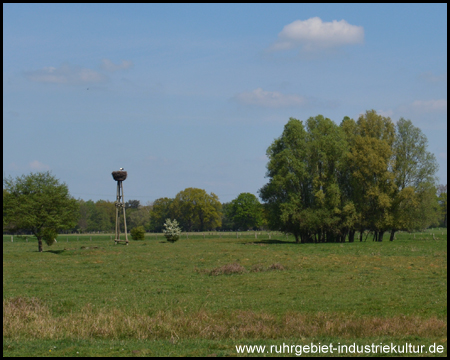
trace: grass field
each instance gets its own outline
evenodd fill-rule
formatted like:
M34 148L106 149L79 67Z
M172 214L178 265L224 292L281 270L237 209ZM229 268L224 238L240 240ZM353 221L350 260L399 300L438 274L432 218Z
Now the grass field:
M108 235L60 235L56 244L38 254L36 239L3 236L3 356L244 356L236 351L236 345L326 344L390 344L443 345L445 350L440 356L447 355L447 232L445 228L418 234L398 233L395 241L372 242L370 237L364 242L319 244L295 244L292 239L280 234L250 233L206 234L184 234L175 244L167 243L161 235L147 234L146 240L115 245Z

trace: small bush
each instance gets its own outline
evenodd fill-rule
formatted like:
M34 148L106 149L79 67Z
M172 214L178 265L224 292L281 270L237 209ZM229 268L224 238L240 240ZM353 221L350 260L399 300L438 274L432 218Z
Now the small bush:
M171 221L170 219L166 219L166 221L164 225L165 229L163 229L164 235L166 237L167 241L172 242L172 243L178 240L181 234L181 230L178 225L178 222L175 220Z
M139 226L130 230L130 234L131 234L133 240L144 240L145 238L145 230L143 226Z

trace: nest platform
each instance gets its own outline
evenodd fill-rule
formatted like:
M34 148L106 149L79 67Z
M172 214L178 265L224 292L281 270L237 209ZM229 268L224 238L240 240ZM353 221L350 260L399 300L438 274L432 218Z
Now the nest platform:
M125 171L114 171L113 170L112 175L115 181L122 181L126 180L127 176L127 172Z

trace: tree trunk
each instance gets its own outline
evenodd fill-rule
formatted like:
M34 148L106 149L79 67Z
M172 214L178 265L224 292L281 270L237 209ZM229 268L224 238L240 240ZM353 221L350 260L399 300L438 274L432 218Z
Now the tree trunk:
M38 246L39 252L42 252L43 250L42 238L38 237Z
M376 231L374 231L373 236L373 241L377 242L378 240L378 232Z
M364 241L363 240L363 231L360 230L360 242Z
M295 243L299 243L299 235L296 233L294 234L295 238Z
M378 241L380 242L384 241L383 240L384 231L380 231L378 234Z
M395 234L396 230L394 229L392 229L390 235L390 241L393 241L394 239Z
M354 242L354 238L356 230L350 230L349 233L348 238L349 236L349 242Z

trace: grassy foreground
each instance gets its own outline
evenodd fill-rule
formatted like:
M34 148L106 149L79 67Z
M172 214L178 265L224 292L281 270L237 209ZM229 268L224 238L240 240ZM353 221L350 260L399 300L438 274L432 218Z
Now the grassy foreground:
M398 234L396 241L377 243L371 241L337 244L296 244L282 236L267 236L242 233L238 239L232 232L227 236L191 235L171 244L164 241L162 236L148 235L145 241L130 241L130 245L115 245L108 235L68 236L60 235L56 244L38 254L36 240L3 236L3 356L205 356L209 355L240 356L252 354L238 354L234 345L326 344L391 344L443 345L445 350L441 355L447 355L447 230L419 234ZM267 355L293 355L272 353Z

